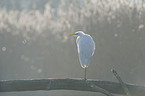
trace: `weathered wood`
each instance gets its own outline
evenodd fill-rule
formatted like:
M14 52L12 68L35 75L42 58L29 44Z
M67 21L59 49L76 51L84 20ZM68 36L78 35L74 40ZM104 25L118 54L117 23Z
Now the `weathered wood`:
M94 85L104 89L111 93L121 94L125 94L120 83L117 83L109 81L102 81L90 80L90 79L86 81L81 79L56 79L50 78L48 79L38 79L22 80L4 80L0 81L0 92L5 92L22 91L28 91L45 90L70 90L87 91L98 92L98 91L94 89L96 88L92 88L92 84L94 84ZM132 96L145 96L145 88L144 86L140 86L128 84L125 86L127 86Z
M121 78L118 74L113 68L112 70L111 70L114 75L120 83L125 92L127 96L131 96L131 95L128 88L124 82L123 82Z
M113 95L108 91L104 89L93 84L92 83L91 87L100 92L106 95L107 96L115 96Z

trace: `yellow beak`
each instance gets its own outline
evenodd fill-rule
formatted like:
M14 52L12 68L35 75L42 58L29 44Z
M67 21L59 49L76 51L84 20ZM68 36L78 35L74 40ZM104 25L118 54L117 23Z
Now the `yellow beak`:
M66 36L72 36L76 34L74 34L69 34Z

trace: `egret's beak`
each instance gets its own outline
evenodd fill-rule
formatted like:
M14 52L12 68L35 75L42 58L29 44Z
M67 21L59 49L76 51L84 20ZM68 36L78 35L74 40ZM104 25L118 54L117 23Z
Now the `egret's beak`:
M69 34L66 36L72 36L77 34Z

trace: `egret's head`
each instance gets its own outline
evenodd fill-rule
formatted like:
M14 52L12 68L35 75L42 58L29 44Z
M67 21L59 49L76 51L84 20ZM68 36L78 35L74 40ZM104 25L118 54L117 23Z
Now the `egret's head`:
M74 36L72 35L81 36L85 34L85 33L81 31L77 31L79 32L75 32L75 34L68 34L68 36Z

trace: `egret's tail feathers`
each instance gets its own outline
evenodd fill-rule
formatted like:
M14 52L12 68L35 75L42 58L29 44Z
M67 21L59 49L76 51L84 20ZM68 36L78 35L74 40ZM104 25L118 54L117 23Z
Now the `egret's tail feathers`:
M85 69L85 68L89 67L85 64L81 64L81 67Z
M89 59L85 59L83 60L79 59L80 61L80 65L81 63L82 68L87 68L89 64L90 60L90 58Z

